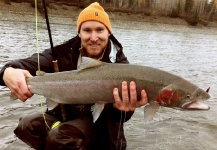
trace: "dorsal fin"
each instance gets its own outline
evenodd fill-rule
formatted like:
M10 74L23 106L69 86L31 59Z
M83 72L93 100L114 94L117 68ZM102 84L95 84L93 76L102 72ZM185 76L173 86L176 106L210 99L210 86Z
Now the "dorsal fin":
M86 57L82 57L81 60L82 58L81 63L78 67L78 70L81 70L89 68L101 66L103 63L102 61L97 60L90 58Z

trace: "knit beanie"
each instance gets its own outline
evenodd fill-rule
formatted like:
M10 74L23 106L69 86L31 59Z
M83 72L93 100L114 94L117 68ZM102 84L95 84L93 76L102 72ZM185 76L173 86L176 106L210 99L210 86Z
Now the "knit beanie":
M77 24L77 29L78 33L80 32L80 28L82 23L86 21L97 21L104 24L106 26L110 33L112 33L112 31L110 22L108 14L105 12L102 6L100 6L98 2L95 2L91 4L82 11L80 13L78 17Z

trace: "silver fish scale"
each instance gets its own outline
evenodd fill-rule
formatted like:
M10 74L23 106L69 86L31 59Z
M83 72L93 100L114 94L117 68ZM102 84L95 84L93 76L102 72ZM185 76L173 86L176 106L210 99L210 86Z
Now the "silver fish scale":
M88 68L81 68L83 69L56 73L46 74L43 76L32 77L27 79L27 83L31 91L36 94L42 95L54 101L59 103L74 104L87 104L100 102L109 103L113 102L113 91L114 87L121 88L121 81L135 81L137 85L138 97L140 96L140 90L145 89L148 94L149 100L154 102L160 90L170 85L182 94L184 94L180 96L184 98L186 94L193 93L192 100L196 98L204 99L208 99L209 95L204 91L188 81L178 76L155 68L144 66L133 65L125 64L115 64L103 63L96 60L90 60L87 62L95 61L96 65L91 67L85 64ZM196 88L198 90L195 92Z

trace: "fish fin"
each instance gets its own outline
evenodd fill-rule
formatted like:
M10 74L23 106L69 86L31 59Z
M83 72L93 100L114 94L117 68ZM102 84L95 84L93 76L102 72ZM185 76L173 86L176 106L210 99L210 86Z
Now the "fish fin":
M95 122L99 117L104 108L105 104L103 103L97 103L95 104L91 107L91 108L93 119L94 124Z
M82 70L85 69L99 66L103 64L103 62L101 61L86 57L82 57L81 63L78 67L78 70Z
M52 100L47 98L46 101L47 106L48 110L52 110L53 109L59 105L60 104L53 101Z
M38 70L36 72L36 76L42 76L46 74L44 71Z
M10 100L17 100L18 98L16 95L11 92L10 96Z
M144 117L145 123L146 123L152 119L153 119L154 115L156 114L160 106L157 102L152 102L150 103L144 107Z

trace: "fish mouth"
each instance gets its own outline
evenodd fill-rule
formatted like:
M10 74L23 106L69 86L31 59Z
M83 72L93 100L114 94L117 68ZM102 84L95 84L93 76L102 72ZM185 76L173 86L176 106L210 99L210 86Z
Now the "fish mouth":
M211 108L206 104L198 101L195 101L191 102L187 102L182 105L183 110L184 109L191 110L208 110Z

